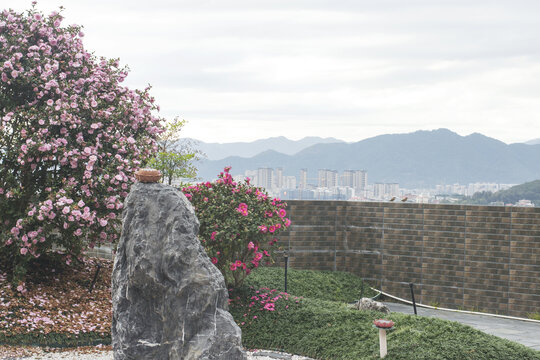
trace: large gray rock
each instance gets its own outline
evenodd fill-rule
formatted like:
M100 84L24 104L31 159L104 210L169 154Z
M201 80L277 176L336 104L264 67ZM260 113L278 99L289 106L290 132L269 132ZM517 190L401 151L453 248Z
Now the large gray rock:
M390 311L388 307L384 304L380 302L375 301L369 298L363 298L354 304L355 308L359 310L377 311L382 312L387 314L391 312Z
M213 359L229 360L247 359L241 344L241 331L228 311L228 294L222 274L211 262L197 238L199 223L191 205L182 193L166 185L155 183L148 184L136 183L126 199L123 216L123 227L113 270L112 287L113 314L112 331L114 360L135 359L164 360Z

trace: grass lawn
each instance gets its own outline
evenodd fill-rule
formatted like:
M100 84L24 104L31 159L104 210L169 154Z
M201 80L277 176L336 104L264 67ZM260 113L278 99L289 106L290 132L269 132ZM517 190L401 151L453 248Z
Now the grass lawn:
M375 312L358 311L350 308L346 303L358 298L361 281L355 276L343 273L300 271L291 271L289 275L289 293L296 295L277 299L274 311L250 310L257 305L249 306L253 301L249 301L241 306L233 303L251 297L244 295L238 299L234 297L231 311L235 319L244 319L245 324L241 326L244 346L251 348L276 349L320 359L379 359L378 330L372 327L373 320L380 318L390 319L396 323L395 330L387 332L388 354L384 359L540 359L540 353L517 343L489 335L465 325L440 319L420 317L398 313L387 315ZM246 279L248 287L242 290L260 297L261 291L257 294L255 289L264 283L271 283L275 286L282 286L284 269L262 269ZM255 286L250 290L249 285ZM296 298L304 295L303 299Z
M374 312L361 312L351 308L346 304L360 297L362 280L352 275L338 272L289 271L288 294L283 294L283 268L260 268L247 278L245 286L231 293L230 310L243 332L244 347L280 350L319 359L378 359L378 331L372 327L372 320L383 317L396 322L395 330L388 332L388 359L540 359L540 353L519 344L495 337L454 322L395 313L387 316ZM48 346L68 346L102 344L110 344L111 305L110 284L112 265L111 261L100 261L103 266L92 292L87 291L96 271L96 262L55 269L48 261L39 260L28 275L25 295L19 296L9 285L4 274L0 274L0 343L16 345L25 344ZM364 296L374 296L371 291L364 289Z

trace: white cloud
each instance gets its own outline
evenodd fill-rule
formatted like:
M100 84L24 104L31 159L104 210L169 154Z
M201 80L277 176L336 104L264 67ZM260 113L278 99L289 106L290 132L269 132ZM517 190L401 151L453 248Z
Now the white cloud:
M540 136L540 84L536 81L540 73L540 24L537 19L540 3L532 0L473 1L465 0L355 0L232 0L228 1L124 0L40 0L37 7L47 13L64 4L67 24L77 23L85 26L85 46L99 55L119 58L132 69L126 83L133 87L145 87L149 82L165 117L178 116L190 120L184 134L206 141L238 141L282 135L297 139L309 135L332 136L353 142L374 135L445 127L462 134L480 132L507 142L523 141ZM30 3L12 0L10 6L20 10L30 7Z

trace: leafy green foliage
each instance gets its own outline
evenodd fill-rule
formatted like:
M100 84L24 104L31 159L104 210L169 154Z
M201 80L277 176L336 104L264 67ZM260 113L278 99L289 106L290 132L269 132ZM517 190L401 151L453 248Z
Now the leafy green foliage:
M368 284L362 281L362 279L352 274L344 272L320 271L288 269L288 274L287 289L288 293L304 297L348 303L358 300L362 292L362 285L364 286L363 297L373 297L377 293L371 289ZM284 269L279 267L260 267L252 272L251 276L247 278L245 284L254 288L259 288L266 287L280 291L284 291Z
M194 178L196 175L196 169L191 161L195 159L195 154L185 154L173 152L168 152L160 151L148 162L147 166L161 171L163 175L163 180L168 182L169 186L174 178Z
M176 118L173 121L165 125L165 131L159 136L159 150L155 156L147 162L147 166L161 171L163 175L163 181L171 185L173 178L195 178L197 173L197 169L193 163L199 159L200 152L193 149L190 143L180 143L180 131L187 121Z
M232 180L228 166L214 183L207 182L181 189L192 203L200 223L199 237L212 261L224 276L227 285L237 287L241 285L247 275L261 264L272 262L271 249L277 241L273 236L290 225L290 220L286 218L286 204L277 198L269 198L266 192L249 184L249 180L238 183Z

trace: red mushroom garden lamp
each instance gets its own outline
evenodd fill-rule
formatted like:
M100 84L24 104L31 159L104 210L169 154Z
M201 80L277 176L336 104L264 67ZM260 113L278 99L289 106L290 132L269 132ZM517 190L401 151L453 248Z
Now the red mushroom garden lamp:
M387 348L386 331L388 330L392 330L394 327L394 322L390 320L378 319L373 321L373 326L379 329L379 334L380 354L380 358L384 358L386 356L387 352Z

